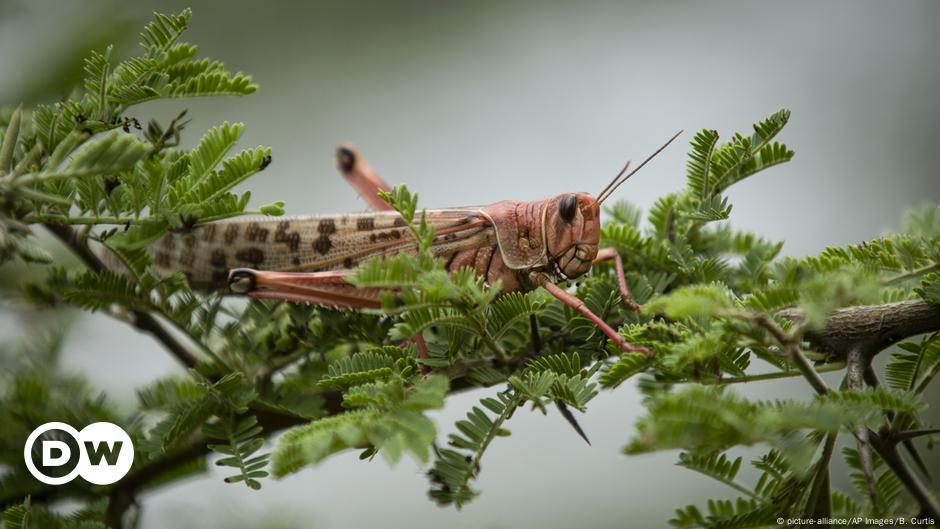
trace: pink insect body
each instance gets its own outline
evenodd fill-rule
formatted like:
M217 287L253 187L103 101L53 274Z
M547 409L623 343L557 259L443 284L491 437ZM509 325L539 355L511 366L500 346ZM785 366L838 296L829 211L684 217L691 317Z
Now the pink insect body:
M170 233L150 248L157 266L167 271L183 271L194 285L217 286L228 284L233 292L259 298L284 300L351 309L380 307L379 290L357 288L346 280L354 267L371 257L416 251L416 242L401 216L377 196L378 191L390 189L352 147L341 147L337 153L340 171L375 211L355 214L277 218L266 217L244 218L201 224L184 233ZM595 262L613 258L624 303L638 309L627 288L620 255L612 249L599 249L601 204L617 187L678 136L678 134L625 177L626 168L596 197L586 193L567 193L536 201L502 201L486 206L426 210L426 220L436 228L431 252L445 260L448 272L469 266L490 284L501 283L501 292L526 291L541 287L594 322L613 341L624 351L649 352L628 342L574 296L555 283L584 275Z

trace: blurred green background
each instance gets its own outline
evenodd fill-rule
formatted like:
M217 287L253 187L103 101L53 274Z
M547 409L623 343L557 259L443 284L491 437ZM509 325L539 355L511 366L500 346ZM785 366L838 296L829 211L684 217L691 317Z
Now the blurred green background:
M732 224L786 242L785 253L798 256L870 238L897 226L903 208L940 202L936 158L940 112L940 4L928 1L748 2L250 2L0 1L0 103L54 101L81 78L81 58L113 41L119 57L130 53L150 12L194 8L193 27L185 38L235 70L252 73L262 89L248 98L166 102L133 109L141 122L153 117L165 122L187 107L193 120L183 141L193 145L207 128L224 120L246 122L243 146L262 144L274 147L274 165L248 183L255 205L285 199L289 213L360 211L365 207L333 169L332 150L338 142L353 141L390 184L404 182L421 193L421 205L438 207L538 198L566 191L598 192L626 159L644 157L677 129L716 128L724 138L785 105L794 115L780 138L797 151L794 161L732 188ZM674 466L676 453L629 458L618 454L643 408L632 386L599 395L581 421L594 446L586 446L556 414L517 413L510 425L514 435L494 443L483 461L482 496L460 512L437 508L424 496L428 485L421 468L409 460L390 470L383 462L363 463L351 452L281 482L267 481L260 493L225 484L214 473L145 496L142 527L229 526L282 520L287 527L662 527L675 507L729 493L706 479ZM179 368L153 341L106 317L82 317L64 353L64 361L121 401L131 403L137 386ZM686 145L673 146L615 195L648 208L655 198L683 185ZM809 395L801 379L738 388L752 396ZM445 433L482 394L454 396L436 419ZM16 340L20 323L5 314L0 321L0 336Z

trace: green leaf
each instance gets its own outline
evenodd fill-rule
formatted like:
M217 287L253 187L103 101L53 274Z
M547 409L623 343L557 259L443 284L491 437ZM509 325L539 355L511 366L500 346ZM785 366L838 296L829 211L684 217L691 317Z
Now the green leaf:
M85 60L85 91L92 97L96 104L96 117L100 119L108 118L104 114L109 107L108 95L110 88L108 83L110 71L110 66L109 61L112 49L112 46L108 46L103 54L93 51L89 57Z
M205 202L213 200L254 174L261 170L265 159L269 158L271 154L270 148L258 147L259 148L241 151L233 157L223 160L221 171L212 172L195 187L186 198L188 202Z
M733 139L714 150L711 159L711 170L714 175L714 185L709 187L714 194L722 192L729 186L765 169L790 160L794 154L785 145L771 141L786 125L790 116L789 110L783 109L754 125L754 133L748 137L737 133Z
M489 334L495 339L500 339L515 328L527 327L530 315L538 314L543 304L542 300L535 299L521 292L511 292L502 296L494 303L490 307L487 319L487 324L489 328Z
M418 197L418 193L411 193L405 184L398 186L394 186L391 192L379 191L379 197L384 200L402 215L406 223L410 225L414 222L416 212Z
M208 438L225 440L227 444L207 444L209 449L224 456L215 463L219 466L226 466L238 469L239 473L225 478L226 483L234 483L243 482L250 488L256 490L262 488L258 478L267 477L268 473L265 469L271 455L267 453L256 455L257 451L264 445L265 440L258 435L264 430L254 415L238 418L233 415L208 423L203 426L203 431Z
M116 66L110 80L110 98L116 103L128 106L160 97L160 89L165 82L165 76L156 71L159 65L158 61L151 57L131 57Z
M704 201L710 197L709 176L712 154L719 138L718 131L704 129L695 134L691 142L691 149L687 163L687 176L689 189L700 199Z
M735 486L734 482L741 465L742 460L741 456L732 461L728 459L726 455L722 453L706 455L695 455L683 452L679 456L679 460L678 465L703 474L721 482Z
M382 414L376 410L362 410L313 421L307 425L293 428L287 431L281 438L271 457L273 476L280 477L296 472L304 466L318 463L328 456L339 451L350 448L365 448L369 446L366 430L367 425L378 420Z
M582 368L582 362L579 354L577 352L570 354L563 353L541 356L533 359L526 365L527 369L534 371L548 371L558 375L577 376L587 377L589 374L587 370Z
M166 97L199 97L225 95L247 95L255 92L258 88L252 81L251 76L245 75L240 72L233 74L215 71L197 75L191 78L176 82L172 82L167 85L162 95Z
M734 307L732 294L726 286L718 283L684 286L683 287L663 296L651 300L644 308L644 312L651 314L662 313L673 319L679 319L689 317L713 317Z
M393 372L395 362L393 358L376 350L352 354L354 355L342 358L330 364L328 370L328 374L317 383L322 387L338 389L346 389L352 386L381 379L390 376Z
M148 146L131 135L117 131L113 131L97 139L92 140L86 143L75 153L67 167L63 169L53 168L47 171L23 175L17 181L18 185L29 184L40 181L59 179L81 178L90 176L107 175L131 169L148 154L149 150Z
M926 405L916 393L896 391L878 387L861 390L852 390L832 391L823 396L817 397L817 399L842 404L849 408L856 408L860 411L869 410L875 413L882 411L887 411L913 414L924 409Z
M94 272L86 271L77 276L69 286L65 287L62 293L64 299L73 304L91 311L104 310L115 304L134 309L143 310L150 310L154 307L147 293L140 290L136 284L129 277L109 271Z
M22 107L18 107L13 113L6 127L3 135L2 144L0 144L0 176L8 174L12 170L14 150L18 142L19 135L22 117Z
M193 202L200 202L211 197L216 189L209 189L208 193L202 194L196 192L197 188L206 181L237 142L244 129L244 125L240 123L231 124L224 122L221 126L211 128L202 138L197 147L188 154L188 170L184 177L172 185L170 192L171 196L171 204Z
M924 276L921 281L920 287L913 290L927 303L940 303L940 274L934 272Z
M701 202L696 210L684 215L686 219L694 220L704 222L711 222L725 220L729 218L732 207L728 202L727 198L715 195L705 199Z
M282 216L285 212L284 205L286 204L282 201L275 201L275 202L261 206L259 210L263 215L276 216Z
M151 219L141 224L129 227L127 230L119 231L107 239L107 244L114 248L122 250L138 250L144 248L164 235L169 229L169 225L164 219Z
M171 47L188 27L192 13L191 9L186 8L177 15L166 15L154 12L154 20L147 25L141 35L141 46L148 51L149 57L159 57Z
M443 408L445 402L445 398L450 386L448 379L440 375L429 375L417 382L412 392L409 392L402 402L402 408L411 411L423 411Z
M3 513L3 529L28 529L31 509L31 501L28 496L22 504L13 505L7 508Z
M459 508L477 496L478 492L472 489L469 482L477 477L480 467L480 460L493 439L505 432L502 427L522 401L519 397L510 393L498 393L495 398L487 397L480 402L493 416L479 407L474 406L464 419L459 421L455 425L459 433L449 435L449 443L453 448L443 448L439 450L433 468L427 473L433 485L428 495L440 505L454 504Z
M780 449L785 449L788 457L799 460L812 455L814 445L802 438L794 437L793 433L805 430L827 432L836 432L842 427L853 427L871 417L871 408L859 403L854 395L816 400L810 403L787 401L771 403L750 401L727 389L714 386L688 385L680 391L656 396L647 403L648 414L637 422L637 433L624 450L630 454L681 447L697 455L719 452L736 445L750 445L760 442L766 442ZM794 468L808 469L795 463Z
M608 367L602 374L599 379L600 384L604 387L609 388L615 388L632 376L642 371L650 365L650 360L644 353L625 353L613 364Z

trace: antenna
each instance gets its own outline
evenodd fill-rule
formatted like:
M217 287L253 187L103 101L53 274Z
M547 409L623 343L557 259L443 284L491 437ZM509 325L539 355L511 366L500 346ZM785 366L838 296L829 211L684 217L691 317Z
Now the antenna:
M612 193L623 183L661 152L679 136L684 130L680 130L646 159L635 168L624 176L624 174L629 166L629 160L621 172L601 191L596 200L595 204L599 204L611 196Z

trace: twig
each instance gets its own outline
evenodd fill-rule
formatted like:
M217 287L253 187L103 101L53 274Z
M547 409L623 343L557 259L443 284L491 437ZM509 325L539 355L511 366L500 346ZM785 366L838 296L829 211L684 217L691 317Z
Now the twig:
M914 301L845 309L832 313L823 330L810 338L808 333L804 334L804 339L831 346L836 343L846 347L840 355L847 357L851 354L866 355L869 360L882 349L873 348L875 344L885 343L884 348L903 338L936 330L940 323L940 306ZM895 444L881 438L876 432L866 429L867 441L897 476L925 512L936 519L940 519L940 505L926 486L911 470L900 456ZM793 358L818 394L826 394L828 389L824 382L801 353L798 346L792 342L788 345L794 353ZM905 323L894 315L888 316L891 309L907 314L913 321ZM802 316L796 311L791 311L791 319L799 320ZM881 318L882 324L872 325L872 317ZM865 335L860 329L875 330ZM891 320L888 327L884 328L885 319ZM777 327L766 317L762 319ZM839 349L831 349L833 353L839 354ZM859 373L864 378L864 366ZM848 337L855 337L851 342Z
M790 334L780 327L769 317L762 313L740 313L734 315L739 318L752 321L766 330L780 343L788 357L793 361L797 368L818 394L823 395L829 391L825 382L803 353L799 344L799 335Z
M848 307L834 311L829 315L823 328L816 330L807 330L801 338L808 342L814 350L830 353L840 358L844 358L847 352L857 347L861 348L861 352L872 357L894 343L910 337L940 330L940 304L929 304L920 300L884 304L880 305ZM798 309L787 309L776 313L780 317L799 322L804 318Z
M895 276L885 281L885 284L891 285L903 282L910 279L914 279L922 276L934 271L940 271L940 263L936 263Z
M723 385L744 383L794 377L797 376L804 376L802 372L782 371L774 372L713 380L712 384L719 384ZM846 362L835 362L813 368L818 373L824 373L842 370L846 367ZM702 382L707 384L708 382Z
M104 216L71 216L55 214L30 214L23 217L22 221L30 224L39 223L62 225L132 225L143 224L144 220L140 218L130 217Z
M818 372L813 367L801 350L797 343L793 342L786 345L785 349L797 367L813 388L818 394L823 395L827 394L829 390L827 385Z
M167 330L154 316L146 312L135 310L131 310L132 318L131 323L138 329L151 335L159 342L181 363L188 368L194 368L198 363L198 358L194 355ZM45 224L44 226L67 246L86 266L95 271L102 271L108 269L104 264L70 226L54 224Z
M922 457L911 439L905 439L900 441L924 477L930 479L930 474ZM874 388L881 387L881 383L870 362L865 371L864 376L865 382L870 386ZM888 410L885 414L889 422L887 431L893 436L897 429L898 421L905 415Z
M870 429L865 429L868 441L882 459L897 476L902 484L915 499L923 512L928 514L935 519L940 519L940 504L917 474L910 469L897 450L897 442L892 438L884 438ZM866 357L868 362L861 375L873 385L878 385L877 376L870 368L870 360L880 350L871 350ZM855 353L850 348L847 354L862 354L862 350L858 348ZM915 459L919 460L919 456L915 455Z
M869 439L872 446L885 462L895 473L901 482L916 500L923 511L936 520L940 520L940 504L931 492L915 473L911 470L901 457L897 450L896 445L882 439L876 434L869 430Z
M863 425L859 425L854 429L853 434L856 439L860 462L872 504L876 509L879 504L879 497L873 470L868 434L868 428ZM870 361L856 348L849 351L847 358L846 384L849 389L858 390L864 389L864 373Z

